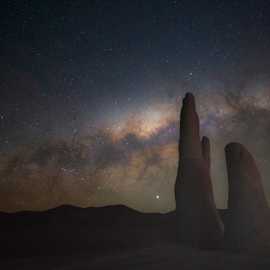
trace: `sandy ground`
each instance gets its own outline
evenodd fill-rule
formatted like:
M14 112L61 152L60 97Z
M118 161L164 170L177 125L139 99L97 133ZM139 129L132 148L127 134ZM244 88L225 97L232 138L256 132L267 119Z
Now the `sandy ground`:
M163 247L148 248L132 251L126 251L113 253L105 255L91 256L91 252L67 257L37 257L33 258L2 260L1 269L24 270L29 270L33 269L38 270L68 270L99 269L115 269L119 270L134 269L163 269L167 270L172 269L222 269L266 269L270 269L270 256L266 255L259 255L243 253L235 253L220 251L202 251L174 245Z

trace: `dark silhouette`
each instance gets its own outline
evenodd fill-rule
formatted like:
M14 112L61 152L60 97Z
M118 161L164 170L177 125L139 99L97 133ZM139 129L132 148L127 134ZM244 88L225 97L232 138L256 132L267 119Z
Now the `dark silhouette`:
M183 100L183 105L181 113L179 152L179 161L178 172L175 187L176 209L178 225L178 232L180 241L189 243L194 246L210 248L217 248L220 244L223 237L223 225L215 206L210 175L210 144L208 138L204 137L200 142L200 134L199 121L195 106L195 100L193 95L188 93Z
M266 198L264 194L260 173L252 156L241 144L235 143L231 143L225 147L228 173L229 188L228 211L228 216L225 229L226 243L230 248L251 249L256 250L268 248L270 247L270 213Z
M209 138L205 136L203 136L201 145L202 147L202 154L209 171L210 171L211 167L211 163L210 142Z
M165 215L156 213L152 214L141 213L127 207L118 205L113 206L82 208L66 205L41 212L29 212L29 211L14 213L0 213L0 227L1 231L0 238L0 269L3 258L14 258L38 256L58 256L69 255L87 252L89 257L125 250L130 250L146 248L167 244L178 243L175 234L176 228L175 215L174 211Z
M176 211L165 214L144 214L123 206L113 206L85 209L69 206L63 206L43 212L0 213L0 266L4 265L4 269L21 269L22 264L27 266L22 269L50 269L55 266L63 265L69 269L68 256L72 255L69 260L73 262L73 258L77 258L76 262L81 264L83 269L96 267L101 270L103 265L108 269L126 269L136 261L139 269L149 269L149 262L161 269L172 265L174 270L185 266L189 269L256 269L268 269L270 264L267 256L261 257L257 253L255 258L246 254L233 254L232 250L270 253L270 211L264 194L260 175L254 160L250 153L241 145L237 143L230 143L225 148L228 172L229 188L228 210L217 210L214 201L210 172L210 140L206 137L200 138L199 121L195 106L195 100L193 94L187 94L184 99L181 114L179 150L179 163L175 189ZM28 258L32 268L28 267L20 258ZM52 259L50 264L44 266L44 257ZM118 263L125 262L114 267L110 264L113 259ZM75 257L86 252L86 258ZM138 254L142 255L138 266ZM211 248L211 251L199 251ZM94 260L100 256L103 260ZM212 249L219 249L218 253ZM123 253L128 254L124 258ZM105 257L109 254L113 257Z

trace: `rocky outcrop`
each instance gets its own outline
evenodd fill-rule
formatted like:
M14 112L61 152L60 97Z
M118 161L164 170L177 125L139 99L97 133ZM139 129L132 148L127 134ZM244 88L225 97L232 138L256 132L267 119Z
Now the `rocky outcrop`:
M188 93L184 98L181 112L180 127L179 161L177 177L175 185L176 208L178 227L178 234L180 241L190 244L190 245L205 248L216 248L220 243L223 237L223 225L216 209L214 200L209 168L210 166L210 145L209 141L205 136L201 142L200 137L199 119L196 112L194 95Z
M202 155L207 165L210 171L211 164L210 149L210 141L208 137L204 136L202 139L201 145L202 149Z
M259 250L270 246L270 213L265 195L262 186L260 173L252 156L245 148L245 147L238 143L231 143L225 147L228 176L229 189L228 208L228 212L225 229L225 233L226 245L232 248Z

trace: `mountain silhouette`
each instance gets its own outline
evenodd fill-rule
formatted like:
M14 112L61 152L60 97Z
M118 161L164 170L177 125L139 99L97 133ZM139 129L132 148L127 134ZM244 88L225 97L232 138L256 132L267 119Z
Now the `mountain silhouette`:
M152 269L163 269L167 267L173 269L207 269L212 268L229 269L267 269L270 265L269 253L270 225L270 213L261 182L261 177L253 157L244 146L238 143L230 143L225 147L225 151L228 173L229 194L228 209L218 210L215 205L211 180L211 173L210 140L206 137L201 138L198 118L194 96L189 92L183 100L180 121L179 156L179 163L175 185L176 210L166 214L151 214L141 213L124 206L114 206L81 208L72 206L62 206L42 212L34 212L0 213L0 257L5 269L22 269L22 264L28 269L57 269L55 265L64 265L62 269L76 269L79 264L83 270L90 266L99 269ZM48 265L41 263L45 260L51 261ZM70 264L73 260L74 265Z

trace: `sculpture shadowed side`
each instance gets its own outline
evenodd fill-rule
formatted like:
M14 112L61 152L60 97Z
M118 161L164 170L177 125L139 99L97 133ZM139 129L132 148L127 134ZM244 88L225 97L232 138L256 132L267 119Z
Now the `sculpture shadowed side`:
M225 147L228 174L229 188L228 211L228 215L226 220L225 233L226 245L231 248L255 250L260 251L260 250L270 246L270 213L267 201L264 193L260 173L252 156L240 143L231 143Z
M210 172L211 165L210 150L210 141L205 135L202 139L201 146L202 144L202 154L207 166Z
M179 240L193 246L204 248L218 248L223 238L223 225L215 206L210 174L210 144L208 138L204 137L201 142L200 137L199 119L196 112L194 95L188 93L183 100L183 105L181 113L180 128L179 157L179 161L177 177L175 187L176 208L178 227Z

